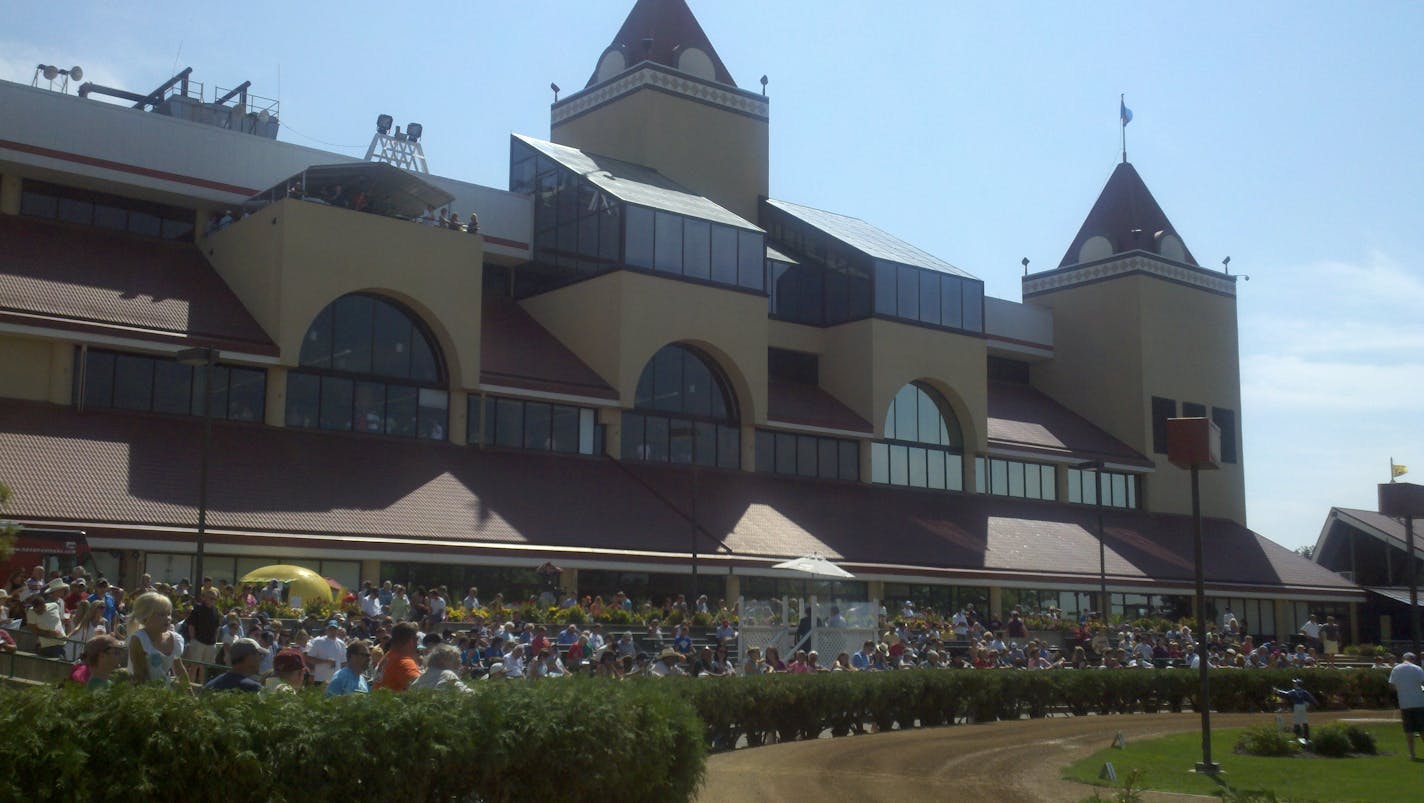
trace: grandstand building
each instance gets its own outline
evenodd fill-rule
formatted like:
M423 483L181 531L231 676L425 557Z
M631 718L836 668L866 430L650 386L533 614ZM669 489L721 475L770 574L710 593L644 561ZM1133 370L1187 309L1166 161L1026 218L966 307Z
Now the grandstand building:
M933 606L1060 608L1068 617L1093 608L1105 580L1115 613L1187 615L1193 579L1189 476L1166 461L1165 420L1206 415L1222 429L1223 469L1203 474L1207 580L1212 612L1230 607L1256 635L1293 634L1308 610L1349 622L1366 594L1355 584L1250 531L1246 524L1235 277L1200 266L1131 163L1117 165L1057 267L1024 276L1021 300L991 298L973 273L912 245L915 233L818 208L818 198L782 198L769 183L770 98L738 85L683 0L638 0L583 87L553 103L548 137L511 135L506 189L423 173L416 131L377 136L400 157L376 163L278 141L280 116L248 99L195 97L186 72L128 107L0 81L0 478L16 491L8 516L30 523L83 529L104 573L130 583L143 571L170 581L193 576L207 399L213 421L207 464L204 574L223 580L275 561L307 565L345 584L388 578L517 592L538 583L533 567L552 561L580 594L664 596L698 590L714 599L792 592ZM771 568L776 562L816 552L856 575L833 583ZM411 222L429 207L479 216L475 233Z

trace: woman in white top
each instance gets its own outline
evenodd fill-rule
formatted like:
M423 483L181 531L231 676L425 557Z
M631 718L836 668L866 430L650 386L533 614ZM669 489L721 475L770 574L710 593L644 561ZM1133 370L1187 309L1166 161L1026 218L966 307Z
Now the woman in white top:
M171 629L172 604L167 597L156 592L141 594L135 601L130 622L138 627L129 638L129 671L136 685L151 682L171 685L177 677L191 691L186 670L181 659L184 646L182 637Z
M81 600L71 621L71 628L68 633L68 642L66 650L70 660L75 661L80 660L88 641L95 636L107 633L104 617L104 606L101 602L96 604Z

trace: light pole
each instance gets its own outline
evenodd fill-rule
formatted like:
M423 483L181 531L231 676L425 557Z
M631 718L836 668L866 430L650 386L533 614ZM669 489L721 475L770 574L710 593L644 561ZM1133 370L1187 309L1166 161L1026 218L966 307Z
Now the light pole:
M203 433L200 450L198 519L195 547L194 583L201 588L203 582L209 464L210 460L212 432L212 416L211 405L214 369L219 356L218 350L210 347L198 347L179 351L176 358L179 363L197 368L202 367L203 385L202 403Z
M1204 417L1167 419L1168 459L1175 466L1190 470L1193 526L1193 545L1195 569L1195 609L1198 631L1199 708L1200 712L1202 760L1194 766L1198 773L1214 775L1220 772L1220 765L1212 760L1210 714L1210 691L1206 631L1206 614L1202 522L1200 504L1199 469L1216 469L1220 467L1220 430L1211 420Z
M1384 515L1403 519L1406 535L1407 574L1410 590L1410 619L1412 650L1416 656L1420 655L1421 643L1421 628L1418 593L1417 563L1413 522L1414 518L1424 516L1424 485L1392 482L1378 485L1379 512Z
M1098 609L1101 613L1103 626L1107 626L1110 614L1110 606L1106 583L1105 554L1105 539L1103 493L1101 473L1105 467L1102 460L1095 460L1078 464L1074 468L1085 471L1092 470L1094 474L1097 527L1097 538L1099 546L1100 580L1100 592Z

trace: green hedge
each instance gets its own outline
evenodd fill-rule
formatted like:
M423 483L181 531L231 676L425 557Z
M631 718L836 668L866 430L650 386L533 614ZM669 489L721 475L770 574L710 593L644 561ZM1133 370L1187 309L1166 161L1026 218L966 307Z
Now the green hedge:
M1199 689L1198 673L1185 669L1157 670L1033 671L914 670L876 673L831 673L663 681L686 684L687 694L705 723L712 749L731 749L743 735L753 747L774 738L781 741L815 737L827 730L837 737L872 727L882 730L1046 716L1050 711L1076 715L1195 710ZM1218 670L1211 672L1212 710L1227 712L1265 712L1279 709L1272 689L1289 687L1292 677L1302 677L1306 687L1328 708L1386 708L1394 706L1394 696L1387 684L1387 673L1371 670Z
M96 694L77 689L0 690L0 799L37 801L188 800L200 797L230 801L314 801L337 800L440 801L586 800L605 798L656 801L690 799L702 780L706 758L701 725L689 703L651 683L613 683L579 680L564 682L477 684L479 693L388 693L327 699L316 693L275 697L230 693L192 697L157 688L118 687Z

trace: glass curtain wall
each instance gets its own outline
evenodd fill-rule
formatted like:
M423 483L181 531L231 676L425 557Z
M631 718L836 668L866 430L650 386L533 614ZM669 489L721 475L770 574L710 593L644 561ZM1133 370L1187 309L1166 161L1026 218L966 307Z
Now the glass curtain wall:
M931 389L916 383L903 386L892 402L885 418L885 439L872 444L872 482L884 484L955 491L963 490L962 436L960 428L948 405Z
M76 351L76 362L82 352L82 363L75 372L75 403L90 408L109 408L182 415L202 416L203 410L203 389L205 372L167 358L94 349L83 352ZM265 420L266 370L220 364L213 368L213 393L211 397L211 415L218 419L258 422Z
M1068 492L1068 501L1074 503L1097 505L1100 498L1104 507L1137 509L1139 499L1137 475L1118 472L1071 468L1067 470Z
M736 469L740 467L740 433L735 396L718 368L708 357L688 346L673 344L660 349L649 362L640 376L633 410L622 415L622 458L628 460L702 465Z

